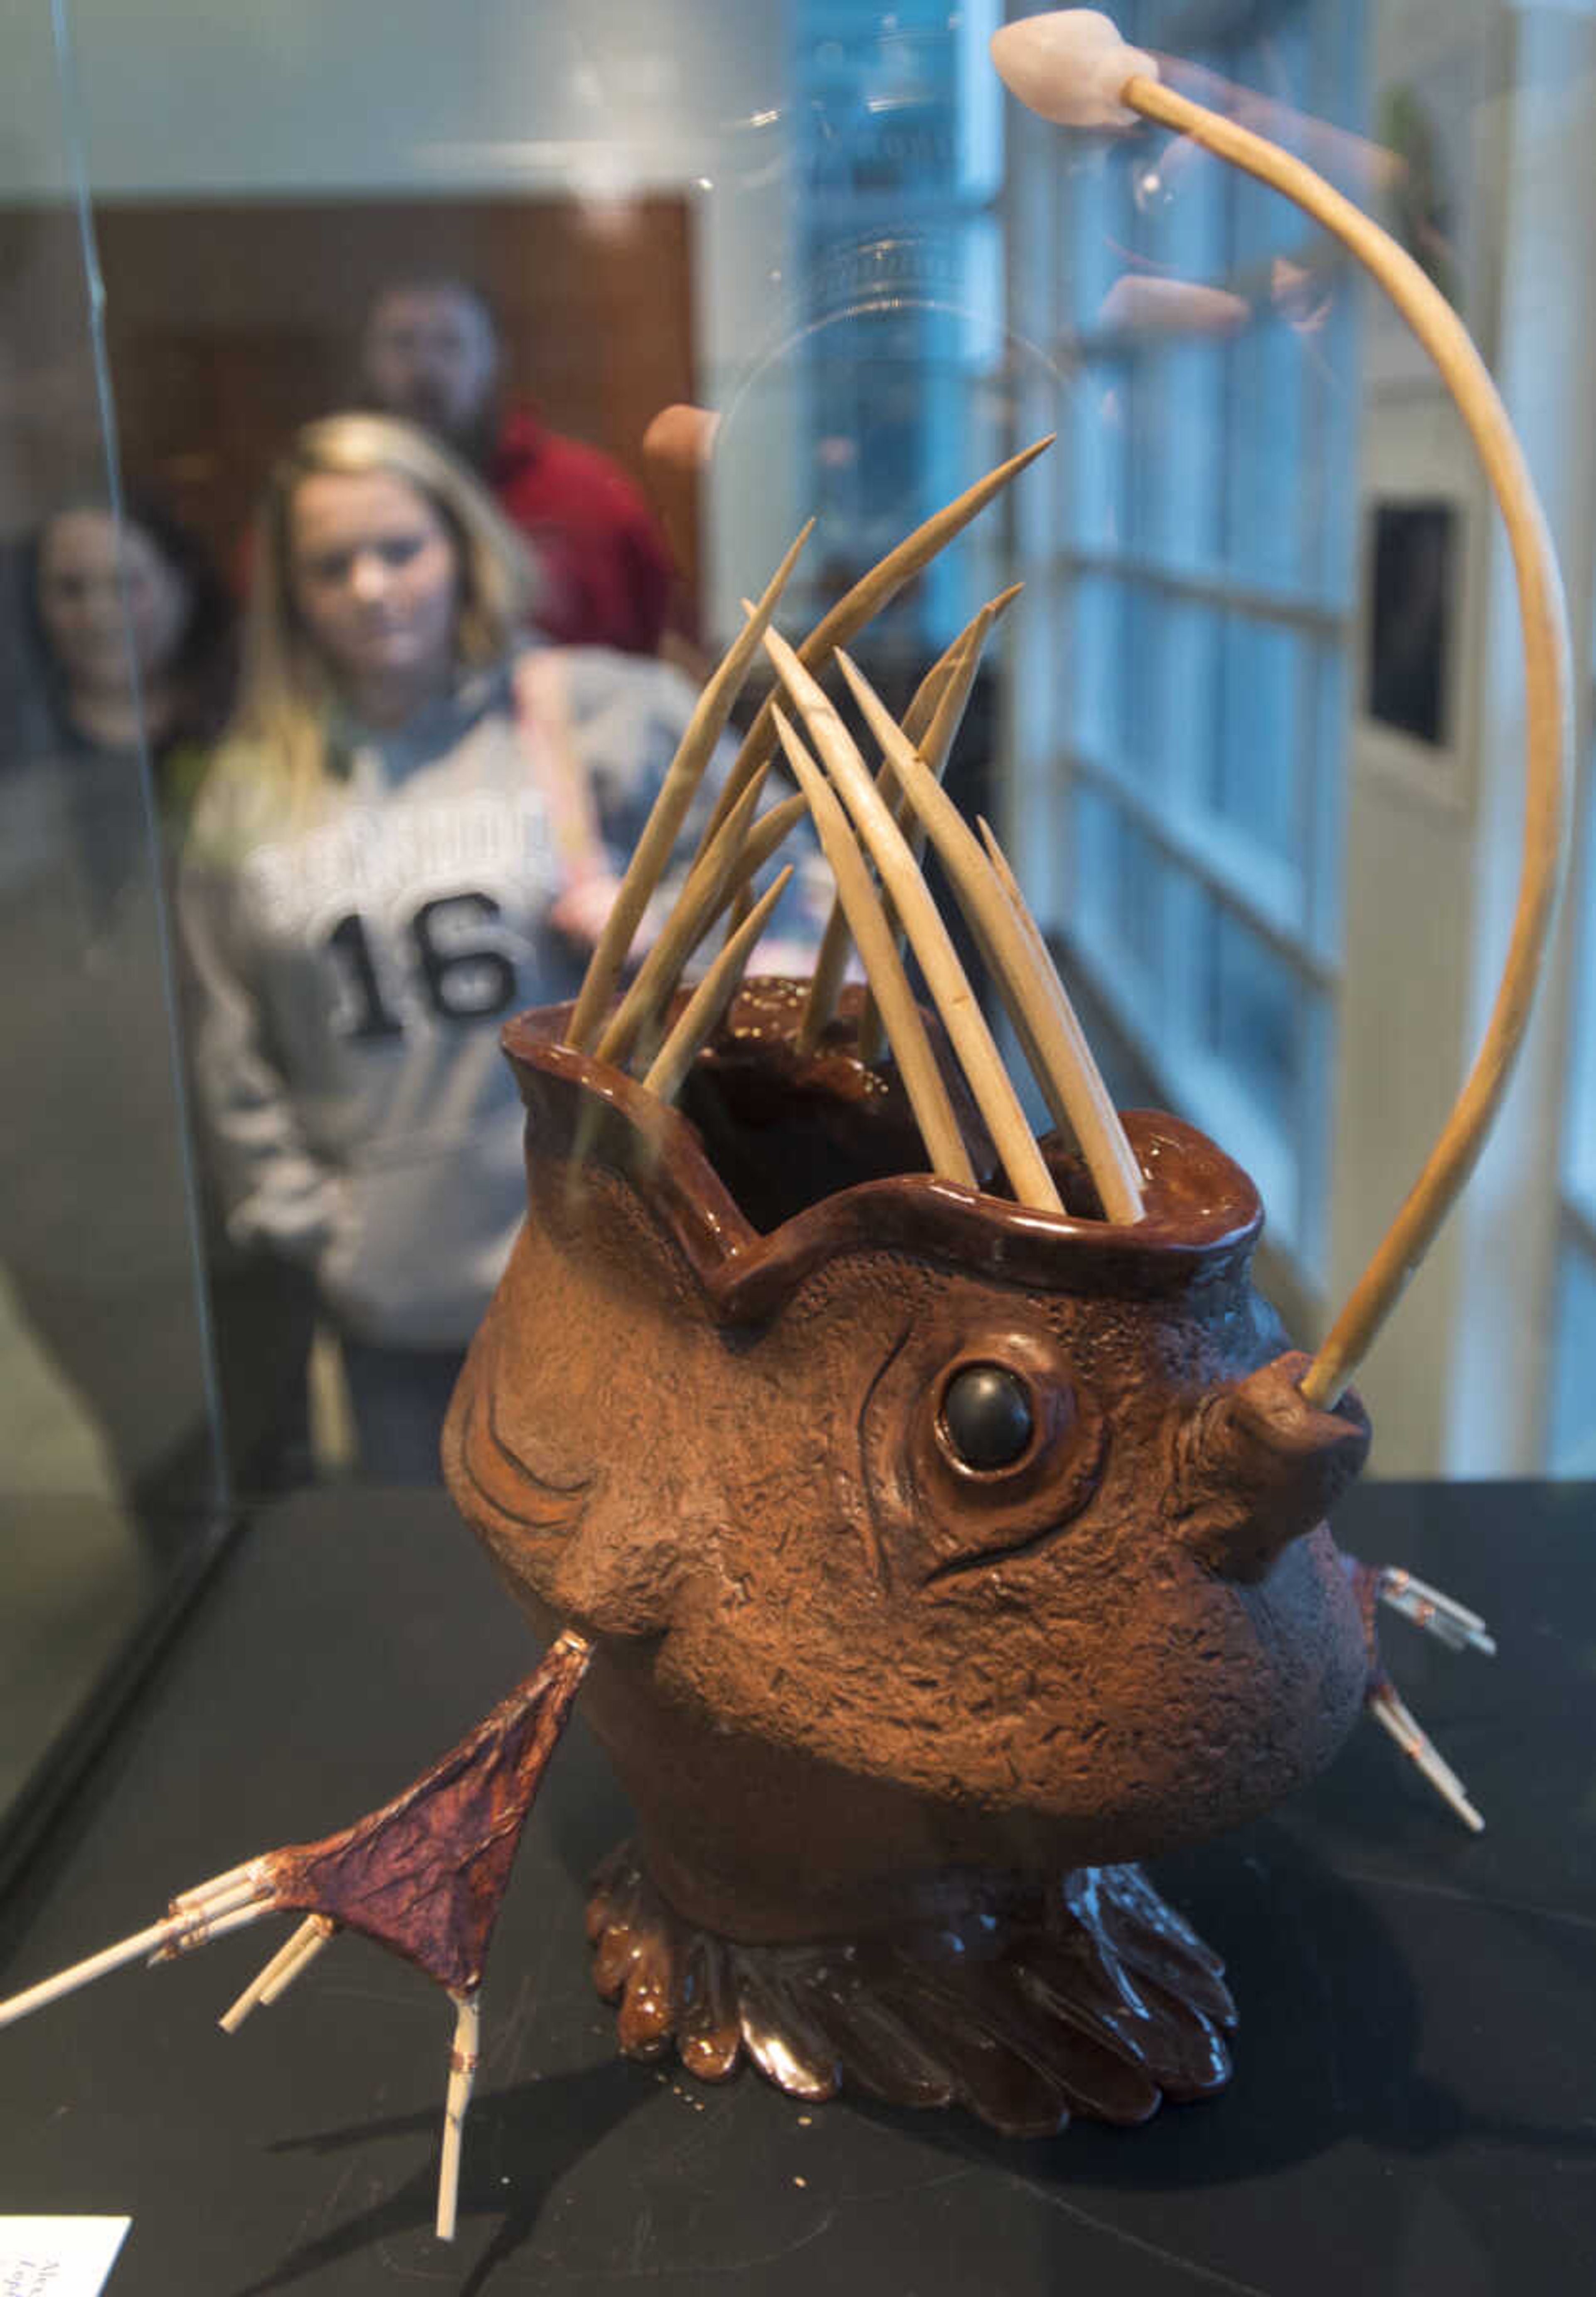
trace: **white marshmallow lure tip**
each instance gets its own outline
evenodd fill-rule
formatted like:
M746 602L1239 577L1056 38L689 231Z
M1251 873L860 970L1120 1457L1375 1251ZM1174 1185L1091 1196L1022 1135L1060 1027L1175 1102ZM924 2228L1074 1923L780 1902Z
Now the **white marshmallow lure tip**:
M1126 82L1136 75L1157 79L1158 67L1150 54L1127 45L1111 19L1098 10L1074 9L1039 14L1004 25L992 35L989 49L1000 78L1019 101L1043 118L1058 124L1087 128L1123 128L1136 118L1119 100Z

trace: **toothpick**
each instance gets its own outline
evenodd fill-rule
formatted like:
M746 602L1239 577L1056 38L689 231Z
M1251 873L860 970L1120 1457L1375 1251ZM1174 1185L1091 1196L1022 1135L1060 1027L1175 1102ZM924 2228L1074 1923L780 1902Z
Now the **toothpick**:
M302 1922L218 2021L223 2032L235 2033L256 2006L267 2006L276 2002L304 1971L335 1934L337 1926L331 1917L317 1914Z
M167 1943L190 1918L186 1916L171 1916L108 1947L0 2004L0 2028L11 2024L129 1962L144 1958Z
M250 1926L276 1910L274 1898L266 1898L217 1917L207 1915L187 1921L183 1928L149 1955L151 1964L176 1959L238 1929Z
M619 893L593 953L566 1034L566 1041L579 1050L588 1050L599 1020L607 1005L645 910L660 881L706 767L758 653L761 639L815 522L810 518L790 546L752 614L702 693L625 873Z
M267 1871L263 1861L257 1856L174 1897L170 1903L173 1912L210 1901L246 1881L258 1882L265 1881Z
M800 1055L811 1055L835 1012L852 943L839 897L834 901L818 950L796 1041ZM966 628L926 673L913 698L905 722L918 721L922 730L967 650L973 624ZM884 797L895 789L888 764L884 762L877 781ZM879 1042L868 1053L863 1043L863 1014L858 1055L862 1061L879 1058Z
M975 1175L949 1097L861 852L840 803L778 705L773 714L777 737L810 809L821 844L834 875L852 935L881 1010L897 1065L934 1173L975 1188Z
M1472 1832L1484 1832L1485 1820L1470 1800L1462 1782L1446 1762L1391 1685L1385 1683L1370 1694L1367 1703L1370 1712L1440 1796Z
M906 713L901 731L938 783L942 779L979 670L986 638L1004 611L1024 585L1015 584L982 609L967 628L967 645L953 667L922 731L917 729L915 711ZM894 820L907 840L917 866L923 861L927 829L903 792L888 755L884 755L877 783L884 797L890 790ZM879 1019L868 998L860 1016L858 1043L860 1059L868 1064L879 1057Z
M272 1911L268 1883L234 1885L227 1877L214 1884L199 1886L160 1921L51 1976L0 2005L0 2029L18 2021L133 1961L171 1959L181 1952L255 1921ZM240 1906L236 1891L252 1887L256 1894L252 1900ZM215 1894L205 1901L201 1895L209 1889Z
M812 1054L835 1013L852 943L840 896L835 896L818 949L796 1040L797 1050L802 1057ZM913 698L917 704L930 687L939 696L944 688L960 643L957 641L927 673ZM879 1042L868 1053L863 1040L863 1017L861 1013L858 1053L864 1062L879 1058ZM885 796L890 769L884 762L876 782Z
M764 642L879 872L903 926L1018 1204L1062 1213L1064 1208L940 917L901 834L844 727L822 690L777 632L768 630Z
M1483 1618L1402 1567L1386 1566L1377 1574L1376 1589L1379 1600L1455 1651L1472 1650L1485 1656L1495 1656L1497 1646Z
M1142 1175L1135 1153L1045 940L989 824L978 816L978 829L994 877L1014 916L1057 1027L1057 1038L1045 1037L1039 1050L1044 1069L1057 1075L1058 1102L1053 1101L1046 1077L1039 1077L1057 1123L1067 1122L1082 1148L1108 1220L1131 1224L1145 1217Z
M217 2021L222 2031L235 2033L256 2006L265 2000L267 1987L295 1961L307 1934L312 1931L317 1917L303 1922L277 1950Z
M747 836L766 770L762 769L750 782L709 849L694 863L661 933L615 1013L597 1040L597 1058L607 1062L623 1063L648 1018L672 992L683 964L720 911L728 890L732 867Z
M757 819L739 851L731 852L723 880L712 892L684 934L687 943L679 959L656 976L652 1000L646 1009L640 1001L632 1023L632 1037L617 1058L625 1060L646 1029L656 1024L676 993L685 963L721 916L781 845L806 811L802 799L794 794L769 809Z
M1050 432L991 471L901 541L845 593L796 650L804 667L815 673L824 669L836 646L846 643L1006 486L1054 442ZM725 784L701 845L703 851L751 775L774 753L774 695L762 704Z
M964 692L955 706L958 713L944 742L949 747L957 731L987 638L1025 588L1023 581L1015 581L985 603L963 628L920 683L901 722L904 735L931 764L928 750L938 743L937 729L948 704L949 689L962 680Z
M451 2052L440 2157L436 2233L439 2239L452 2242L456 2234L463 2124L473 2087L478 2061L479 2020L477 1994L450 1988L450 1997L457 2007Z
M788 864L736 929L695 992L644 1080L646 1087L665 1100L673 1100L700 1048L720 1024L742 978L749 956L794 872Z
M1021 587L1016 584L1008 594L982 608L967 627L963 644L922 727L912 706L901 724L901 734L934 777L941 782L980 669L985 643L1005 604ZM893 807L895 820L918 857L923 853L926 832L907 803L891 757L884 754L877 782L883 796Z
M284 1966L272 1977L259 1997L263 2007L272 2005L293 1985L336 1935L338 1924L326 1915L313 1915L290 1942L296 1949Z
M271 1884L263 1869L252 1862L235 1877L223 1877L200 1886L171 1901L170 1911L209 1922L257 1900L270 1891Z
M1024 587L1018 581L996 596L966 625L922 678L902 721L904 732L941 778L979 665L979 652L986 636ZM835 1010L851 944L840 902L834 902L818 951L796 1042L801 1054L812 1053ZM860 1014L856 1043L859 1059L869 1065L880 1058L883 1030L873 997L868 992ZM884 797L894 800L898 794L890 766L884 761L876 779ZM950 707L947 701L950 688L958 697ZM901 828L906 826L901 812L895 814Z
M970 627L970 641L945 682L928 725L918 738L909 732L912 713L906 714L902 731L940 783L980 663L980 648L991 622L984 611ZM901 788L890 755L884 753L876 783L917 868L922 867L927 831ZM879 1014L868 992L860 1010L856 1037L858 1058L868 1066L880 1058L882 1037ZM888 914L901 954L904 946L904 933L889 903Z

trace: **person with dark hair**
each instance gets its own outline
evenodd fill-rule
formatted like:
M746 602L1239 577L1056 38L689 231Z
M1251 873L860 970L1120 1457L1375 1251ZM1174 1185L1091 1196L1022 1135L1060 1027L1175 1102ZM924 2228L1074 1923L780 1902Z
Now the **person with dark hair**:
M91 498L65 506L42 523L23 547L21 573L23 607L45 717L25 746L37 766L37 794L69 840L83 874L84 893L92 910L101 912L133 871L144 870L143 761L147 753L160 811L172 827L181 827L230 704L234 663L232 607L222 581L200 546L152 494L129 492L119 513Z
M80 1402L125 1494L141 1507L195 1503L211 1490L182 1104L176 1065L161 882L230 706L234 651L231 602L202 547L156 498L135 490L117 512L89 494L65 502L29 537L18 557L18 651L29 661L30 712L11 742L0 778L0 967L14 987L0 1024L0 1065L15 1083L0 1141L0 1252L24 1318ZM311 1327L309 1288L275 1266L230 1252L213 1227L206 1256L224 1404L239 1482L280 1478L306 1443L301 1372Z
M610 456L549 428L529 406L502 397L502 343L492 309L482 293L457 277L423 277L391 283L374 298L360 345L362 390L369 403L438 434L481 477L507 518L532 543L545 579L538 621L547 636L564 645L605 646L639 655L655 653L664 629L670 584L670 555L641 491Z

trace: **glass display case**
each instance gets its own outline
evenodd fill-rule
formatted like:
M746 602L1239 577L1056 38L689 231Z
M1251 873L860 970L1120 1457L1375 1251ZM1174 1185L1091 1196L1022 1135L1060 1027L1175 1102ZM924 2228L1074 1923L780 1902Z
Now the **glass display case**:
M123 573L119 539L127 527L84 152L68 55L58 53L46 16L14 12L4 235L4 760L0 769L0 929L5 935L0 1271L5 1434L0 1451L0 1855L18 1855L53 1794L112 1719L129 1683L217 1550L228 1504L200 1235L196 1167L178 1040L177 981L156 768L138 686L144 633L188 612L182 573L147 533ZM69 665L87 701L79 717L69 703Z
M125 1766L139 1795L185 1779L217 1853L155 1824L146 1898L378 1804L467 1720L472 1606L497 1597L456 1584L439 1431L522 1217L522 1099L561 1138L553 1087L522 1042L518 1079L499 1060L504 1025L575 998L667 762L804 522L772 626L795 646L941 507L1034 440L1052 443L848 638L849 652L921 741L962 638L994 600L969 659L945 786L1011 866L1113 1103L1171 1113L1243 1168L1265 1215L1252 1272L1292 1342L1319 1348L1438 1136L1485 1031L1513 931L1525 803L1526 676L1509 539L1468 432L1431 359L1347 251L1197 135L1125 115L1071 127L1017 103L993 68L1005 0L9 0L0 97L0 1883L31 1981L51 1960L29 1914L60 1871L129 1898L140 1824L110 1786ZM1508 1676L1534 1713L1546 1774L1518 1783L1443 1661L1400 1651L1427 1720L1452 1725L1499 1799L1523 1798L1473 1868L1437 1849L1434 1884L1371 1815L1382 1765L1366 1750L1318 1791L1317 1832L1247 1836L1254 1881L1276 1861L1294 1906L1314 1884L1520 1902L1525 1921L1588 1926L1592 1858L1557 1700L1588 1730L1589 1484L1596 1477L1596 13L1581 0L1129 0L1116 12L1166 83L1265 137L1377 219L1477 343L1524 449L1574 635L1567 869L1536 1011L1468 1190L1356 1374L1371 1426L1370 1540L1445 1577L1449 1537L1524 1642ZM1005 2159L996 2140L906 2139L884 2107L861 2114L861 2158L941 2210L963 2281L827 2140L849 2246L811 2207L794 2129L657 2075L760 2194L752 2218L712 2209L714 2254L697 2241L695 2140L629 2162L664 2214L610 2242L599 2168L630 2107L593 2071L576 1980L553 1991L547 2065L570 2113L571 2160L535 2121L526 2020L502 2046L491 2174L570 2176L575 2232L535 2200L495 2220L478 2288L737 2270L775 2293L808 2285L798 2251L839 2260L843 2286L970 2285ZM1342 2127L1328 2095L1257 2175L1221 2145L1245 2230L1232 2243L1162 2150L1148 2183L1093 2150L1092 2286L1179 2287L1187 2267L1228 2286L1297 2269L1261 2227L1258 2185L1320 2177ZM271 2062L284 2126L358 2149L375 2128L370 2213L293 2185L295 2271L330 2291L447 2277L368 2087L343 2076L335 2111ZM927 880L1026 1118L1057 1115L1023 1015L934 840ZM579 1922L581 1874L620 1822L586 1746L555 1807L538 1888ZM806 816L778 928L784 970L812 963L831 905L833 853ZM683 836L712 834L770 672L733 704ZM1430 2193L1457 2252L1495 2286L1503 2253L1450 2164ZM1509 2207L1517 2241L1549 2221L1548 2291L1578 2287L1582 2235L1535 2184ZM1066 2249L1032 2215L1002 2237L1003 2287L1057 2285ZM884 1384L858 1404L873 1538L914 1480L876 1488ZM1533 2145L1589 2177L1566 2083ZM505 1510L462 1435L454 1466L490 1546ZM480 1708L517 1672L514 1622L484 1628ZM628 1280L562 1292L572 1354ZM243 2248L184 2233L184 2273L242 2277ZM164 2012L132 1989L104 2013L135 2058ZM1541 1579L1488 1566L1491 1524L1519 1519ZM1294 2034L1329 1927L1268 1997ZM1461 2017L1470 1955L1509 1949L1482 1911L1436 2015ZM1378 2286L1427 2291L1415 2211ZM1224 1923L1227 1889L1182 1852L1178 1886ZM637 1375L697 1396L666 1349ZM797 1390L771 1379L769 1461ZM37 2172L60 2207L120 2206ZM1267 1891L1236 1884L1261 1956ZM244 1560L190 1611L243 1526Z

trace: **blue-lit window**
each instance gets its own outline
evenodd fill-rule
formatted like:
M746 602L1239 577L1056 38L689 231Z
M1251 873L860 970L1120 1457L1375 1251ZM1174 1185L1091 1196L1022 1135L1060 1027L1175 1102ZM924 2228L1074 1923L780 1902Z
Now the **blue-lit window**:
M1588 1478L1596 1477L1596 1249L1588 1235L1571 1239L1562 1257L1552 1364L1551 1424L1548 1464L1554 1473Z
M986 40L1001 15L995 0L958 6L913 0L887 11L836 0L797 0L793 11L800 287L793 322L799 401L800 495L821 517L820 547L807 573L820 605L1007 449L1004 410L991 390L1002 357L1001 88L986 59ZM1001 578L983 558L996 544L986 536L934 566L894 617L907 651L940 647Z
M1106 143L1036 126L1014 133L1008 174L1016 221L1010 325L1050 346L1065 369L1062 498L1050 534L1033 532L1024 572L1041 596L1029 628L1052 661L1044 729L1016 725L1016 833L1027 860L1044 837L1066 841L1075 866L1031 873L1090 987L1165 1099L1234 1150L1260 1182L1275 1236L1311 1287L1322 1272L1343 762L1346 731L1357 381L1353 295L1297 210L1187 143L1149 131ZM1132 0L1115 15L1131 40L1189 54L1218 75L1321 120L1355 126L1361 102L1362 11L1342 0L1273 0L1193 12L1172 0Z

